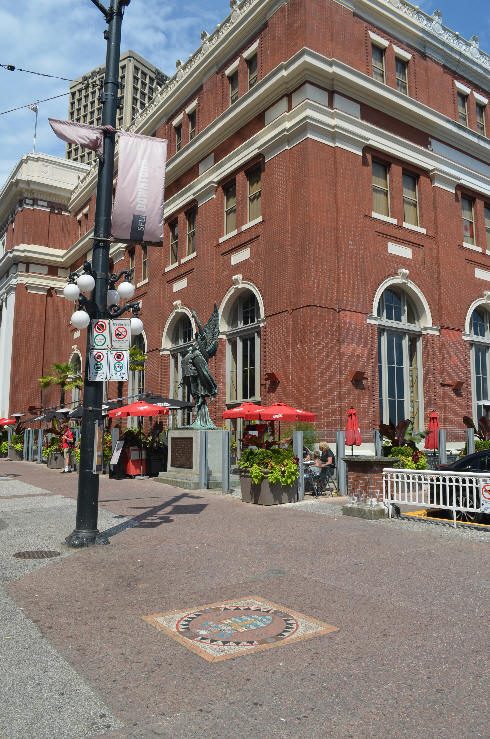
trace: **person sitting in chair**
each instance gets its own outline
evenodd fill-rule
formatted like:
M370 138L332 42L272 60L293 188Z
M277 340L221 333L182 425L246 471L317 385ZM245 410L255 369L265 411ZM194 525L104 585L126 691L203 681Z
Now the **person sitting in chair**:
M335 467L335 456L333 452L330 448L327 442L322 442L318 445L321 451L320 464L320 477L325 478L328 476L333 478Z

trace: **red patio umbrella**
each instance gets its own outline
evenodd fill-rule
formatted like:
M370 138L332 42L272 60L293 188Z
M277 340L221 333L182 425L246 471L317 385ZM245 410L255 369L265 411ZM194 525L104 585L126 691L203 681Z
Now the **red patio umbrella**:
M348 411L347 421L345 431L345 444L351 447L351 452L353 455L353 445L360 446L362 441L356 410L352 407Z
M433 411L429 414L428 432L425 438L424 448L435 451L438 447L438 433L440 426L437 412Z
M109 411L109 417L132 417L141 416L150 417L160 415L169 415L169 409L163 406L150 404L143 401L137 401L132 404L120 407Z
M257 412L265 408L250 402L245 402L238 406L223 412L222 417L225 419L229 419L250 418L247 414L250 412Z
M16 424L18 422L14 419L9 419L4 418L0 419L0 426L8 426Z
M284 403L279 402L257 411L258 415L247 415L246 418L257 418L261 420L278 421L297 421L314 422L317 416L313 413L309 412L289 406Z

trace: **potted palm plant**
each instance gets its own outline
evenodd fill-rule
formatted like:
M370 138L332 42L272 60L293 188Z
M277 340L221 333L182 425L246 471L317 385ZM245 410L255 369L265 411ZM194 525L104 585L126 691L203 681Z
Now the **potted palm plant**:
M83 379L76 371L73 365L69 363L53 363L52 368L52 374L41 377L39 380L42 390L56 384L60 389L60 400L59 404L62 409L65 405L65 391L83 387Z
M263 505L274 505L297 501L297 483L299 475L298 459L294 457L292 450L286 449L271 448L269 449L248 449L244 451L238 463L240 470L240 478L242 497L242 501Z

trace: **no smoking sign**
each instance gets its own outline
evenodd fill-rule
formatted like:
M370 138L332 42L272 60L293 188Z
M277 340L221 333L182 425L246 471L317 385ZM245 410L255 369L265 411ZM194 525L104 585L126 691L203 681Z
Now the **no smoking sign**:
M480 510L485 513L490 513L490 483L486 483L481 486L481 500L480 504L481 504Z

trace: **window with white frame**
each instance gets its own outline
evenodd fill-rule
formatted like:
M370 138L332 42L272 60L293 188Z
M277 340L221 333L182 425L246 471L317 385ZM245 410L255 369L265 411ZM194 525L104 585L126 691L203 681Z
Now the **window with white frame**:
M177 263L178 259L178 219L169 224L170 238L170 264L172 265Z
M396 66L396 82L398 91L402 92L403 94L408 95L408 62L405 60L397 57L395 58Z
M473 311L470 321L471 354L472 395L473 405L473 417L478 421L484 414L484 409L483 402L488 400L488 383L490 372L490 316L489 311L485 308L480 306Z
M238 68L232 73L228 77L229 84L230 106L238 100Z
M404 222L412 225L419 226L418 205L417 182L417 176L407 172L403 171L402 177L403 181L403 195L404 217Z
M485 223L486 239L486 245L487 251L490 251L490 205L485 203L484 208Z
M261 169L260 165L247 173L248 189L248 222L253 221L261 217Z
M142 282L148 280L148 247L143 244L141 253L142 257L142 265L141 278Z
M224 186L223 190L225 202L225 235L236 230L236 183L234 179L233 181Z
M193 208L186 213L187 236L186 243L186 256L190 256L192 254L196 251L195 241L196 219L197 208Z
M385 83L385 49L375 44L372 44L372 74L373 78L380 82Z
M170 397L177 400L191 402L192 400L188 386L183 384L182 365L183 358L192 344L193 332L190 318L186 315L182 315L175 324L171 332L170 365ZM184 410L172 411L171 417L172 427L185 426L191 424L191 412L189 408Z
M468 126L467 95L461 92L457 92L458 118L460 123L465 126Z
M382 215L389 217L390 213L389 192L389 165L373 160L372 165L372 179L373 201L373 212Z
M462 194L461 198L463 229L463 241L470 244L475 244L474 214L474 199Z
M378 359L380 418L382 422L396 424L405 419L411 419L415 429L419 430L422 418L420 411L422 400L421 359L421 340L420 329L414 305L406 292L397 287L391 287L384 290L381 296L378 307Z
M485 123L485 106L479 103L476 103L476 114L477 130L482 136L486 136Z
M257 52L247 59L248 83L248 88L251 89L257 82Z
M259 305L256 297L251 290L244 290L235 300L228 315L226 337L227 341L226 350L227 367L226 378L226 401L231 403L257 399L260 397L260 342Z

